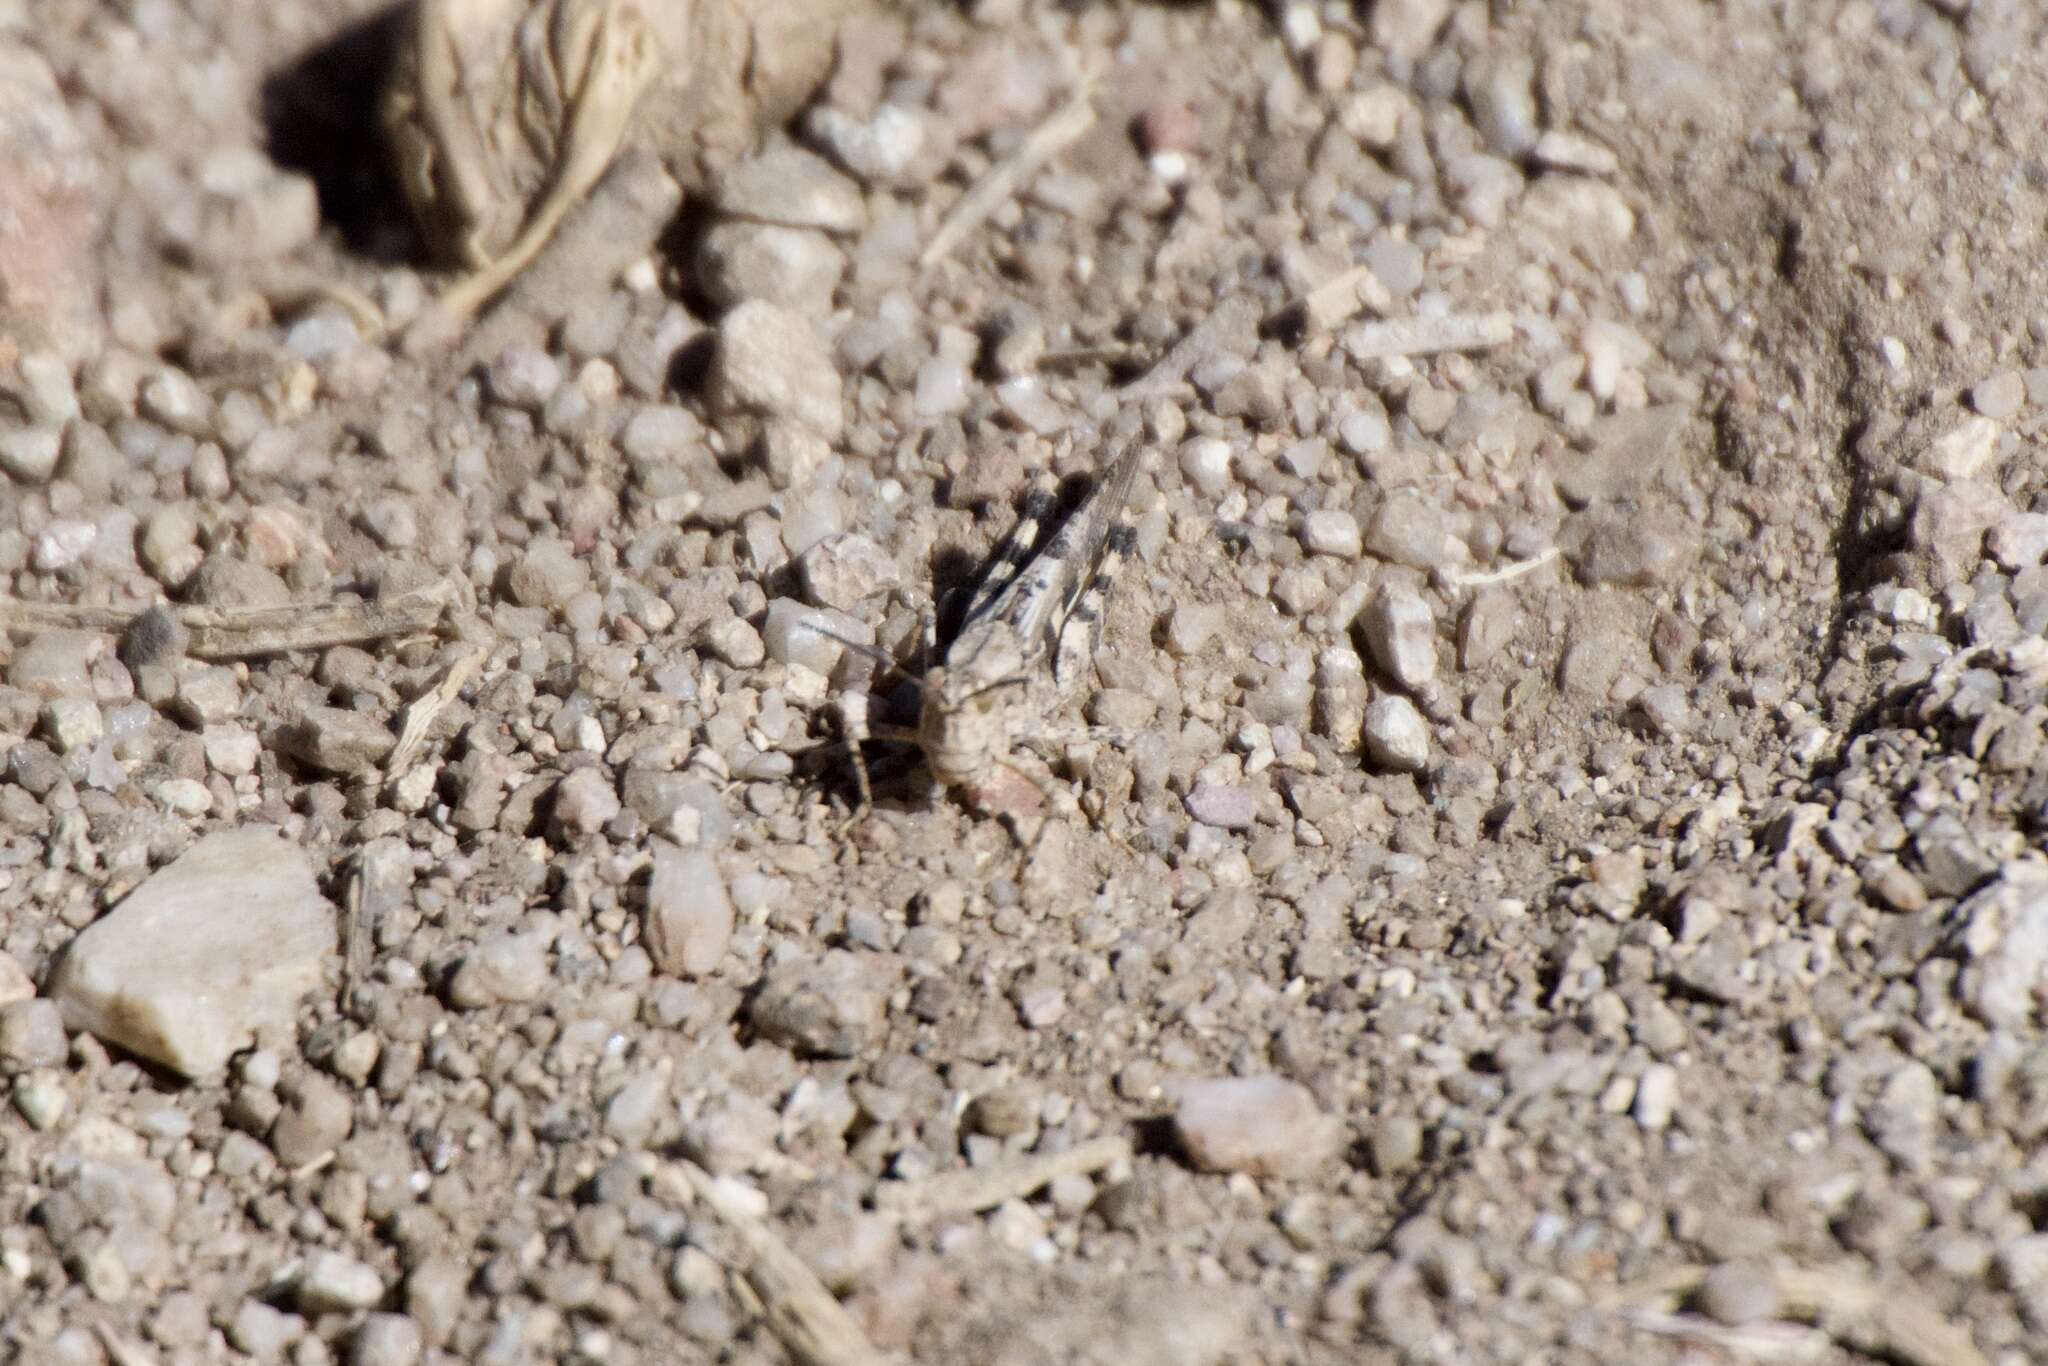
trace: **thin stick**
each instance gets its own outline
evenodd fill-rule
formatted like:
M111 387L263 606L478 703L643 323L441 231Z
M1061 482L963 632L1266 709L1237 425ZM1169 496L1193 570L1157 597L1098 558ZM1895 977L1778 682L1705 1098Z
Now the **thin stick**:
M487 649L476 645L450 662L437 682L407 706L398 742L386 765L387 776L395 777L406 772L424 746L433 721L451 704L488 655Z
M853 1319L789 1245L742 1201L728 1183L716 1180L694 1163L680 1160L658 1166L653 1175L655 1187L674 1198L701 1204L734 1235L746 1256L746 1265L727 1269L743 1278L762 1303L765 1322L797 1360L808 1366L883 1366L884 1358L868 1341Z
M1836 1341L1872 1355L1893 1359L1914 1366L1987 1366L1967 1332L1946 1320L1930 1303L1903 1286L1881 1284L1849 1265L1817 1269L1784 1267L1772 1268L1784 1316L1810 1321ZM1616 1291L1607 1302L1624 1312L1672 1312L1704 1284L1709 1270L1704 1267L1677 1267Z
M342 1001L348 1003L357 984L364 980L369 968L376 919L381 912L383 901L380 889L373 885L376 873L373 861L366 851L358 855L347 885L343 922Z
M1486 573L1458 571L1448 572L1443 576L1445 581L1450 587L1465 589L1486 587L1508 582L1534 572L1558 558L1562 551L1557 547L1553 546L1528 559L1513 563L1500 570Z
M357 851L350 868L344 898L342 985L340 999L345 1009L352 1008L354 995L368 979L373 960L377 932L398 901L400 883L406 880L403 861L408 857L403 841L380 837Z
M950 1214L978 1212L1027 1195L1064 1176L1091 1173L1130 1159L1134 1150L1128 1137L1107 1134L1058 1153L1033 1156L994 1168L969 1168L944 1172L913 1182L891 1183L879 1187L874 1198L877 1210L907 1220L929 1219Z
M1343 271L1283 306L1269 320L1269 326L1297 319L1311 332L1324 333L1365 309L1382 315L1393 305L1392 295L1368 265L1359 265Z
M1512 317L1506 312L1479 314L1458 314L1435 317L1395 319L1361 323L1344 336L1344 348L1358 361L1459 351L1482 350L1507 343L1514 335Z
M172 617L191 635L187 654L202 659L238 658L285 653L417 633L432 628L456 594L454 582L445 579L386 601L301 604L272 608L220 608L193 606L171 608ZM139 610L31 602L0 596L0 630L80 630L121 633L141 614Z
M1175 392L1184 382L1189 372L1216 350L1233 334L1251 335L1257 323L1257 302L1248 294L1236 294L1225 298L1142 376L1117 392L1123 401L1141 400Z
M1728 1326L1694 1314L1670 1314L1642 1309L1623 1310L1623 1315L1635 1328L1661 1336L1690 1340L1718 1349L1732 1357L1768 1361L1816 1362L1829 1350L1833 1341L1822 1331L1776 1320Z
M1078 139L1093 123L1096 115L1091 103L1092 85L1084 82L1068 103L1028 134L1008 157L991 167L950 207L935 235L919 255L919 267L927 269L946 257L965 236L975 229L1051 158Z

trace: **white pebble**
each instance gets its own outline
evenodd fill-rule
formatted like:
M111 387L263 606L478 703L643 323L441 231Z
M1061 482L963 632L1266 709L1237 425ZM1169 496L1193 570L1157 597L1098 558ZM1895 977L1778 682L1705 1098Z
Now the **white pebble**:
M383 1298L385 1287L378 1272L367 1264L337 1252L322 1251L314 1254L307 1262L298 1280L296 1296L298 1307L308 1314L354 1311L373 1307Z
M1367 757L1377 766L1396 772L1419 772L1427 765L1430 747L1428 726L1417 708L1405 697L1390 694L1378 697L1367 707L1364 726Z
M836 161L855 176L870 183L890 181L902 174L924 145L925 131L921 115L895 104L884 104L865 122L829 105L814 105L807 117L807 132Z
M1307 513L1300 531L1301 543L1306 551L1349 559L1357 558L1362 552L1362 534L1356 519L1347 509L1322 509Z
M842 637L868 643L873 631L864 625L847 621L828 611L814 609L793 598L778 598L770 601L761 633L767 656L782 665L799 665L819 675L829 675L843 651Z
M1207 495L1214 495L1223 491L1230 481L1232 451L1229 443L1221 438L1205 436L1191 439L1183 444L1179 459L1181 470L1197 490Z
M1377 664L1402 687L1412 692L1424 690L1434 679L1438 665L1436 631L1433 611L1425 600L1411 588L1394 584L1380 586L1367 608L1364 625L1368 645Z
M921 418L932 418L959 412L967 406L967 371L960 362L943 357L933 357L918 369L913 402L914 413Z
M61 453L62 433L56 426L26 426L0 432L0 472L21 483L39 484L47 481L54 472Z
M759 632L743 618L730 617L711 628L706 635L706 643L715 655L736 668L748 669L758 667L766 657L766 650Z
M1660 1063L1651 1066L1645 1070L1637 1086L1633 1115L1642 1129L1654 1132L1667 1128L1674 1112L1678 1077L1676 1069L1670 1065Z
M75 566L91 551L98 538L98 529L95 524L81 520L65 519L51 522L36 539L32 564L38 573L55 573Z

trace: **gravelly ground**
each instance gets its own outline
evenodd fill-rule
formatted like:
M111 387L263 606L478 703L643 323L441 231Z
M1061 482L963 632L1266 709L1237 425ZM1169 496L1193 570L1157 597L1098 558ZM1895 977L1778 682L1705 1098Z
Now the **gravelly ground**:
M0 648L0 1360L784 1361L739 1235L675 1183L687 1161L724 1180L823 1280L875 1351L913 1361L2037 1360L2048 1323L2048 752L2048 519L2041 265L2048 25L2024 0L1213 6L974 4L858 16L797 135L729 173L646 253L674 198L654 146L628 158L582 223L578 259L441 351L396 343L435 288L369 131L390 26L370 4L0 4L0 561L16 625ZM853 821L834 717L862 662L833 635L907 652L934 597L972 576L1037 470L1077 475L1129 435L1154 451L1134 499L1141 562L1120 579L1095 689L1068 716L1118 733L1051 747L1067 810L1030 846L876 750L883 800ZM450 595L438 630L237 659L175 612L116 632L54 630L17 603L319 611ZM1087 71L1095 122L939 261L918 260L960 192L1066 104ZM982 1210L920 1206L937 1178L1080 1151L1104 1160ZM1125 387L1214 316L1266 322L1203 332L1180 385ZM1384 293L1330 314L1297 301L1361 264ZM1405 355L1381 320L1488 343ZM407 705L447 681L430 730L394 757ZM236 992L178 996L225 971Z

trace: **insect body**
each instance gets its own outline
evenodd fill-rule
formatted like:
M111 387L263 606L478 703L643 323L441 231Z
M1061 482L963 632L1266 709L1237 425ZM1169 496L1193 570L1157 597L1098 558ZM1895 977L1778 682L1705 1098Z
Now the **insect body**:
M1045 791L1044 781L1010 757L1020 745L1053 737L1050 719L1069 699L1090 670L1101 633L1103 603L1135 538L1122 516L1142 454L1135 445L1117 455L1063 518L1052 489L1038 489L1026 498L1019 522L973 595L938 664L924 674L918 725L906 738L915 739L936 782L998 811L1017 805L1003 796L1005 774Z

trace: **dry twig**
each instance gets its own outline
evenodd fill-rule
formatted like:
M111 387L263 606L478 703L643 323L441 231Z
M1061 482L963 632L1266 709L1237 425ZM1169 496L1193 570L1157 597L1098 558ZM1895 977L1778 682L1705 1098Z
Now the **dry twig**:
M1489 572L1469 571L1452 571L1444 574L1444 582L1453 588L1464 589L1479 588L1498 585L1534 572L1557 559L1561 553L1560 548L1553 546L1527 559L1512 563L1498 570Z
M348 601L267 608L174 607L169 612L190 637L187 654L202 659L240 658L286 653L413 634L430 629L457 595L454 582L446 579L387 600L372 602ZM142 613L138 610L39 603L0 596L0 630L80 630L120 634Z
M343 962L342 1001L346 1008L354 991L368 978L378 929L397 903L408 855L403 841L387 838L373 840L358 851L348 875L342 929Z
M1800 1325L1774 1320L1728 1326L1695 1314L1671 1314L1633 1307L1622 1312L1637 1329L1664 1337L1687 1340L1722 1351L1732 1357L1771 1362L1806 1362L1821 1360L1834 1347L1831 1339L1824 1332Z
M1225 298L1143 375L1118 391L1118 399L1126 402L1173 394L1184 384L1189 373L1234 335L1251 340L1258 320L1256 299L1247 294L1236 294Z
M1369 266L1359 265L1341 272L1285 305L1268 320L1268 327L1297 323L1311 333L1325 333L1363 310L1383 315L1393 304L1392 296Z
M1009 156L992 166L949 209L936 233L920 254L919 267L927 269L946 257L960 241L1013 195L1015 191L1055 155L1078 139L1094 123L1095 113L1091 102L1092 84L1084 81L1071 99L1024 138Z
M1923 1297L1902 1286L1882 1284L1850 1265L1816 1269L1784 1267L1772 1268L1785 1317L1809 1321L1839 1343L1874 1356L1916 1366L1986 1366L1967 1331L1949 1322ZM1700 1289L1707 1277L1708 1267L1678 1267L1619 1289L1607 1302L1633 1317L1672 1313Z
M869 1342L856 1323L804 1262L773 1229L751 1210L731 1183L717 1180L692 1162L676 1161L656 1168L654 1184L671 1198L701 1204L733 1234L745 1253L748 1264L727 1269L742 1278L761 1301L768 1326L798 1360L809 1366L881 1366L885 1359Z
M875 1204L880 1212L911 1220L982 1211L1030 1194L1063 1176L1090 1173L1132 1158L1132 1142L1118 1134L1091 1139L1063 1152L1030 1156L1020 1161L990 1168L969 1168L939 1173L918 1181L886 1184L877 1189Z
M1357 361L1485 349L1507 343L1514 336L1512 317L1504 312L1478 314L1456 314L1433 317L1394 319L1363 323L1352 329L1344 338L1344 347Z
M446 666L439 680L406 707L398 741L386 764L386 775L394 778L404 773L413 763L424 746L433 722L455 699L489 654L483 646L475 646L459 655Z

